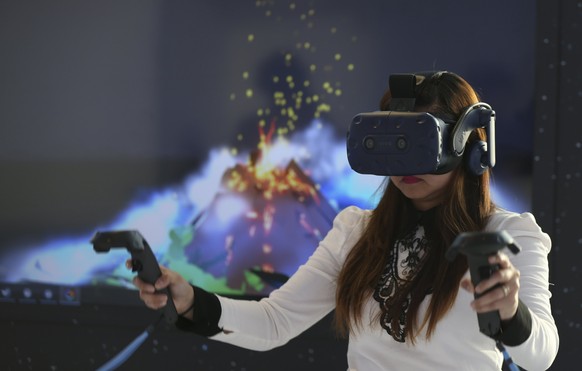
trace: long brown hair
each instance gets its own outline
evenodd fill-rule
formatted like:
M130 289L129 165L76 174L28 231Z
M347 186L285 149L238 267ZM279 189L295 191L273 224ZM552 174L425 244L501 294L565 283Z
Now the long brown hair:
M422 328L427 325L427 338L431 337L438 322L453 305L461 279L468 267L465 257L460 256L452 262L445 260L445 252L460 232L483 230L495 207L490 197L489 180L489 170L478 176L469 173L462 164L454 168L450 186L447 188L443 203L437 207L432 222L434 226L431 235L426 234L430 240L430 245L419 272L400 290L395 293L388 306L382 306L381 310L386 312L390 318L401 318L404 303L410 294L410 304L406 319L405 336L413 343ZM389 251L393 248L405 221L416 212L410 201L388 180L384 194L368 220L363 234L348 254L337 281L335 322L340 334L345 335L362 326L363 305L371 298L388 260ZM466 81L456 74L445 72L430 76L417 86L415 110L430 112L434 114L458 118L465 108L479 101L478 95ZM433 293L426 314L418 325L418 309L428 292ZM485 131L480 129L473 132L467 145L476 140L485 140ZM388 90L381 99L380 109L387 111L391 96ZM379 325L380 309L373 321Z

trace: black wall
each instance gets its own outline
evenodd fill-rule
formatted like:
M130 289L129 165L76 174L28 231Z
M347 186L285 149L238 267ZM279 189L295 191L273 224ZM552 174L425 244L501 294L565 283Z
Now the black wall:
M582 2L573 0L556 1L538 1L536 70L534 172L533 185L533 211L543 229L551 235L553 242L551 257L552 304L561 339L558 357L552 368L557 370L568 369L579 363L580 355L579 339L582 335L582 297L581 293L582 251L582 118Z

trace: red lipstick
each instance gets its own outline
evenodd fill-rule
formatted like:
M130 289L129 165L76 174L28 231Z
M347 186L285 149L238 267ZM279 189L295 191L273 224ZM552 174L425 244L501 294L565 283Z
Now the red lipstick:
M420 182L422 179L419 178L414 176L405 176L402 178L402 182L406 184L414 184Z

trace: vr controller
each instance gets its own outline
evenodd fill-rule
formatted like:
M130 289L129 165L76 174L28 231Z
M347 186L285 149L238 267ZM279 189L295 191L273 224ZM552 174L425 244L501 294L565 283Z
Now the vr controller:
M131 256L132 271L138 273L138 277L147 283L154 284L161 275L161 271L156 258L144 237L137 230L128 230L124 231L115 231L97 232L91 240L95 251L98 253L105 253L109 252L111 248L125 248L130 252ZM166 288L158 291L168 295L168 300L163 313L168 323L172 324L176 322L178 316L170 291Z
M359 173L385 176L400 175L440 174L453 170L465 157L468 168L473 174L481 175L487 168L495 166L495 113L488 104L480 102L469 107L463 112L458 120L453 122L447 121L426 112L413 112L415 99L415 89L418 76L413 74L390 75L390 88L392 95L390 110L364 113L354 116L350 124L346 140L348 161L353 170ZM471 132L478 128L485 128L487 135L487 142L480 141L472 145L464 156L467 141Z
M488 262L488 258L507 246L513 254L519 253L522 249L506 231L499 231L497 232L469 232L461 233L453 242L446 254L446 259L452 262L460 251L467 256L472 283L475 286L484 280L489 278L495 272L500 269L498 265L492 265ZM478 313L478 321L480 332L494 339L500 334L501 328L501 322L498 310L493 312ZM500 286L497 285L480 294L474 293L475 300Z

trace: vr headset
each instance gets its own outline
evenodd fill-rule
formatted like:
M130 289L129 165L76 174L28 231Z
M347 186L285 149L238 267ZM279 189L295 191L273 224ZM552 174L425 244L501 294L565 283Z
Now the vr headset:
M479 175L495 165L495 113L488 104L480 102L468 107L456 121L447 120L426 112L414 112L417 86L434 74L398 74L389 76L389 86L392 97L388 111L381 111L357 114L352 120L347 135L347 157L351 168L358 173L386 176L397 176L431 174L442 174L450 171L460 164L464 156L467 167L472 174ZM469 136L476 128L485 128L488 142L478 141L465 148Z

